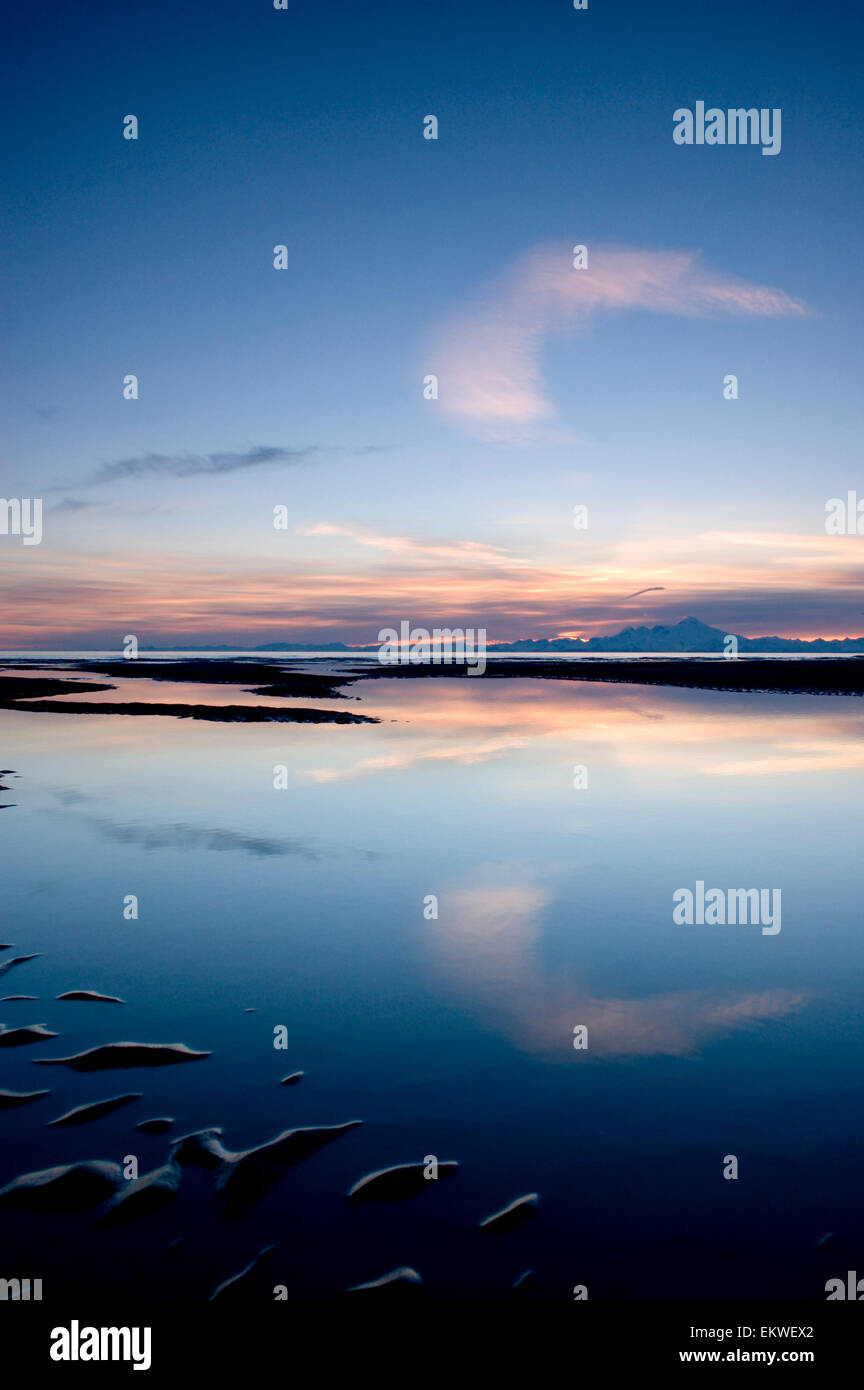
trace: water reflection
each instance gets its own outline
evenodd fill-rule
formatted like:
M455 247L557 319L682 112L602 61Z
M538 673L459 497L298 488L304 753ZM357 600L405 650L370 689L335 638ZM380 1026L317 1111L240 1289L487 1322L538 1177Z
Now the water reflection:
M453 883L442 893L439 929L429 936L432 954L447 983L471 1007L481 1006L519 1046L561 1056L576 1025L588 1027L588 1049L603 1057L617 1056L690 1055L704 1042L753 1025L782 1018L804 1006L807 994L780 988L733 993L698 990L668 991L639 998L597 997L586 983L579 988L562 985L538 958L543 912L550 899L546 891L527 882L503 885L496 881L488 886Z
M121 1252L104 1232L72 1243L20 1213L3 1214L10 1267L37 1267L47 1279L109 1289L123 1266L143 1297L170 1240L189 1237L178 1297L204 1296L254 1251L278 1240L292 1262L283 1277L292 1290L331 1293L406 1261L447 1296L502 1296L502 1270L473 1241L475 1221L523 1190L542 1192L543 1211L504 1286L529 1265L548 1297L568 1297L577 1252L596 1296L646 1296L641 1272L649 1260L656 1297L700 1293L818 1297L805 1256L823 1229L864 1230L860 1192L862 976L858 882L864 703L854 698L738 694L579 682L384 678L358 681L340 707L381 717L378 725L215 725L177 719L0 712L0 764L20 773L0 827L7 855L2 940L35 958L16 968L15 990L39 1000L3 1002L5 1025L46 1024L66 1056L122 1038L183 1043L212 1053L202 1064L129 1079L152 1115L175 1115L177 1133L220 1124L231 1148L260 1144L291 1124L365 1123L272 1192L258 1214L224 1232L204 1194L185 1186L170 1217L131 1227ZM0 1133L0 1186L23 1171L132 1152L145 1141L123 1112L74 1128L51 1129L27 1106L4 1111ZM361 1173L429 1153L455 1155L460 1180L409 1210L376 1211L370 1227L343 1200ZM675 926L672 894L700 879L723 886L780 886L784 929L773 938L747 926ZM52 1074L52 1114L106 1098L105 1077ZM2 1088L33 1090L30 1047L2 1049ZM113 698L178 698L175 687L123 678ZM241 703L235 687L183 685L183 701ZM723 1184L717 1155L746 1153L746 1182ZM56 1001L78 987L127 999L123 1007ZM167 1141L148 1136L147 1164L165 1162ZM289 1055L273 1051L274 1027L288 1028ZM588 1050L573 1049L574 1027L588 1028ZM128 894L141 904L138 919L122 915ZM306 1073L296 1088L278 1084L295 1069ZM820 1152L801 1144L802 1117Z

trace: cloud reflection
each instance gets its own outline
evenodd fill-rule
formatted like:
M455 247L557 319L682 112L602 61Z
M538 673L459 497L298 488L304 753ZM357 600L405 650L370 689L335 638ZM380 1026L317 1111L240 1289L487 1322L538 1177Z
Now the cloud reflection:
M719 993L706 990L672 990L637 998L597 996L590 988L565 985L545 971L539 959L542 914L553 898L526 878L492 883L491 870L484 886L454 884L440 895L440 917L428 939L437 965L457 990L492 1019L517 1045L529 1051L567 1055L575 1024L587 1025L590 1051L597 1056L688 1056L701 1046L732 1032L783 1018L804 1006L806 994L784 989Z

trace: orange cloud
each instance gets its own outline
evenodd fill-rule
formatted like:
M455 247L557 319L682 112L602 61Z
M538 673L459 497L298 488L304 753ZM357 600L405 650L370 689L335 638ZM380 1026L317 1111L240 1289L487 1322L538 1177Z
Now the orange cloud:
M852 616L845 631L858 635L862 566L835 537L698 533L670 527L669 533L620 538L581 537L578 548L534 557L483 542L426 540L323 521L305 528L303 541L275 535L256 551L225 557L220 564L192 552L102 549L88 554L45 546L5 553L0 574L0 649L44 648L59 640L114 645L129 631L146 643L169 640L255 643L293 634L303 638L331 633L348 641L369 642L398 616L429 625L486 627L490 642L569 632L589 636L643 621L674 621L692 612L724 628L735 621L730 604L755 615L748 626L731 626L732 631L826 635L843 630L843 604ZM656 591L646 598L647 609L626 598L647 583Z

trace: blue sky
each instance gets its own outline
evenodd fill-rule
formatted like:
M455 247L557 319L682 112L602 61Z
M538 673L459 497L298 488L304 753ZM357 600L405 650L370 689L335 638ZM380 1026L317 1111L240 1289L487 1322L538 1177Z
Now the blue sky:
M44 497L44 541L27 549L0 535L7 646L116 645L127 630L145 641L373 640L383 623L484 622L491 640L616 629L627 622L672 621L691 612L730 630L829 636L863 631L860 537L825 537L825 501L864 484L860 460L861 17L848 5L740 4L687 8L665 3L500 3L376 4L154 3L128 8L95 2L83 10L52 3L10 19L2 134L13 208L3 236L4 368L3 495ZM745 287L750 305L771 289L795 311L707 312L688 290L671 313L638 306L627 289L620 310L534 312L529 264L555 266L551 294L566 302L576 275L618 275L622 253L666 279L681 264L700 286ZM454 407L487 344L486 323L527 345L541 417L479 420ZM757 147L676 147L671 113L696 103L782 109L782 152L765 158ZM589 246L589 271L574 272L567 255L576 242ZM573 532L573 504L589 506L589 530ZM739 400L723 401L725 374L739 376ZM139 376L139 400L122 399L125 374ZM288 506L290 529L273 531L274 505ZM426 374L439 374L439 400L423 400ZM649 584L662 587L635 606L622 596ZM423 140L423 116L438 116L439 140ZM121 136L126 113L140 119L138 141ZM273 245L288 246L288 269L273 270Z

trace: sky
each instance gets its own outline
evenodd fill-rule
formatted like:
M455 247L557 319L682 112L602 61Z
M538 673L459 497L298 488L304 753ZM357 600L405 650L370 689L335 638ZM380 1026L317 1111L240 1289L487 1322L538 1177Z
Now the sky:
M129 633L143 645L374 642L384 626L485 626L489 642L600 633L692 616L743 635L858 636L864 633L862 536L825 534L826 503L864 489L861 453L862 16L851 4L729 0L723 6L595 0L578 12L569 0L441 0L428 4L310 0L152 0L132 6L49 2L10 15L4 46L2 143L9 211L2 232L3 359L0 497L43 499L42 542L0 533L0 649L118 648ZM781 110L782 146L675 144L673 112L696 106ZM125 116L138 116L138 139L124 139ZM738 399L723 398L728 374L738 377ZM573 268L574 246L587 247L587 268ZM123 399L128 375L138 377L138 399ZM423 138L428 115L438 118L438 139Z

